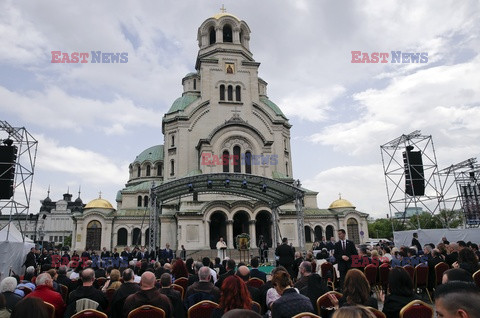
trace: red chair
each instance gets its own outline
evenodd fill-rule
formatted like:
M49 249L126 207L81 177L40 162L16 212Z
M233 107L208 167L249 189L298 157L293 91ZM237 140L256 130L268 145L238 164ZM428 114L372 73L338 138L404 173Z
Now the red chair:
M263 280L256 277L251 277L246 283L246 285L252 287L259 288L264 285L264 281Z
M181 286L185 290L187 289L188 285L188 279L184 277L180 277L180 278L175 279L174 283Z
M381 311L372 307L367 307L368 310L372 312L375 316L377 318L386 318L386 315Z
M389 263L382 263L378 269L379 271L379 284L384 291L386 291L388 287L388 280L390 269L391 267Z
M415 267L415 274L414 287L416 292L417 290L418 289L425 290L430 300L431 303L432 301L430 294L428 290L428 285L427 287L428 281L429 269L427 265L423 264L420 264Z
M106 310L104 311L108 314L110 313L111 307L111 306L116 289L112 288L110 288L106 290L105 294L107 298L108 302L108 306Z
M48 302L45 302L44 300L44 305L46 308L48 312L50 318L55 318L55 309L54 305Z
M475 272L472 276L473 279L476 285L480 288L480 270L479 270Z
M412 280L412 282L414 282L415 272L415 268L411 265L406 265L402 267L407 271L407 272L410 276Z
M60 285L62 298L65 303L67 303L68 299L68 294L69 292L68 287L62 284L58 284Z
M377 291L377 283L378 267L373 264L368 264L364 269L364 273L370 285L372 291Z
M327 279L328 278L330 272L331 278L331 282L329 277L327 284L333 290L335 289L336 275L336 271L332 263L328 262L325 262L321 264L321 275L323 279Z
M436 264L434 269L435 273L435 287L442 283L442 278L445 271L449 269L449 265L448 264L444 262L439 262L441 263Z
M162 309L154 306L148 305L143 305L133 310L128 314L127 318L146 318L144 317L153 318L165 318L165 311Z
M185 291L183 287L177 284L171 284L172 288L180 292L181 298L183 301L184 299Z
M399 314L399 318L433 318L434 311L433 308L424 302L420 300L414 300L406 305L401 309Z
M219 308L219 305L216 303L208 300L204 300L192 306L188 309L187 317L190 318L199 318L210 317L214 309Z
M108 316L104 313L100 311L93 309L85 309L71 316L71 318L108 318Z
M339 299L344 295L340 293L335 291L330 291L326 293L318 298L316 302L317 308L317 312L320 313L321 313L321 308L323 307L325 308L330 307L334 307L334 306L329 297L329 293L330 294L334 295L337 299Z
M252 301L252 310L258 313L259 315L261 312L261 306L258 302L254 301Z

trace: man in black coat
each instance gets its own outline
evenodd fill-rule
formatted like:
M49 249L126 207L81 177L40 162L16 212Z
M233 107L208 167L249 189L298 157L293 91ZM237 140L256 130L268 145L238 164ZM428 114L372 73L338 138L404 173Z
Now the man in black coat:
M251 277L255 277L263 280L264 282L264 284L267 280L267 278L266 273L263 272L259 270L258 271L259 261L258 257L254 257L251 261L251 265L252 269L250 271L250 275Z
M126 298L130 295L134 294L140 290L140 286L134 282L134 273L132 269L128 268L123 271L122 276L124 282L115 293L112 300L111 307L111 318L121 318L123 311L123 305Z
M32 266L36 269L37 265L36 262L35 247L32 247L29 253L27 254L26 259L24 263L25 268L29 268L27 267Z
M294 278L294 274L292 266L293 266L294 260L294 250L288 244L288 240L285 236L282 240L282 244L276 248L275 255L279 257L279 265L284 266L290 274L290 275L292 279Z
M344 279L347 272L350 268L352 263L351 259L352 255L359 255L356 248L354 242L346 239L346 233L344 229L340 229L338 232L339 241L335 243L334 250L334 256L338 265L338 269L340 273L340 288L342 288Z

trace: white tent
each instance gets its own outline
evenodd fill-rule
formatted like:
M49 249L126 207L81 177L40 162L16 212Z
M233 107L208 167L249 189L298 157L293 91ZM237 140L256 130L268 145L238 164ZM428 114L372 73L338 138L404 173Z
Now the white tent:
M17 229L13 223L10 223L0 230L0 280L9 275L9 270L11 269L19 275L23 274L25 268L22 267L25 261L27 253L29 252L31 248L35 246L34 242L30 239L26 237L24 239L21 232Z

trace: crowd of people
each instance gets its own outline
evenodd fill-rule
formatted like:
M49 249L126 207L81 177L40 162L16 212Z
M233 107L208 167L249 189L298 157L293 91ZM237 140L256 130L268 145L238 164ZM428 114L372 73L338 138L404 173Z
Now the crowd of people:
M0 282L0 317L49 317L43 302L51 303L55 309L55 318L70 317L83 309L91 308L104 312L110 317L127 317L131 311L143 305L151 305L162 309L167 317L184 318L191 307L203 300L208 300L218 304L218 308L212 310L211 317L258 317L287 318L303 312L314 313L323 317L330 315L337 318L348 317L375 317L371 311L380 308L387 318L396 318L404 306L415 300L427 298L414 287L413 280L405 265L419 265L428 267L429 275L427 287L432 293L437 317L480 317L480 292L471 275L480 269L478 244L461 241L449 243L445 237L437 244L427 244L422 247L414 234L411 246L394 247L392 242L382 242L376 246L357 246L347 238L344 230L338 230L338 241L321 239L304 255L293 248L286 238L275 249L276 265L268 275L260 269L261 262L268 257L262 251L247 264L224 257L194 259L188 257L183 247L177 258L167 243L164 249L148 251L143 247L125 250L120 253L116 251L84 251L80 254L65 252L61 255L55 250L39 252L34 248L26 255L24 276L13 274ZM389 266L388 283L375 290L364 273L364 268L372 264L378 267L383 263ZM449 269L445 271L441 281L436 281L435 264L446 263ZM328 295L331 306L327 308L317 308L317 298ZM340 293L338 297L328 291L333 289ZM182 285L183 293L177 289L175 285ZM249 284L256 278L260 284Z

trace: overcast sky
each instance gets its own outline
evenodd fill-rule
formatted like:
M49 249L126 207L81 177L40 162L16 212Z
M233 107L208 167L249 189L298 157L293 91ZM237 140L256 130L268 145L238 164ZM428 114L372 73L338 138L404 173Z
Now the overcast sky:
M341 194L360 210L374 217L384 217L389 210L379 145L418 129L425 135L432 135L440 168L477 156L480 151L480 1L329 1L309 0L215 1L209 0L157 1L105 1L85 2L5 0L0 3L0 118L17 127L23 126L39 140L30 212L36 213L50 185L52 200L59 200L68 189L76 199L79 186L84 203L97 198L99 192L116 207L115 196L128 180L128 166L142 150L163 142L161 127L162 117L182 91L181 80L184 75L193 71L197 52L197 29L204 20L219 12L223 2L228 12L245 21L251 29L250 48L255 60L260 63L259 76L269 83L268 98L277 103L290 120L294 178L301 180L304 186L318 192L318 207L325 208ZM51 51L74 52L128 52L128 63L118 64L51 64ZM386 63L351 63L352 51L428 53L428 63L391 63L391 56Z

